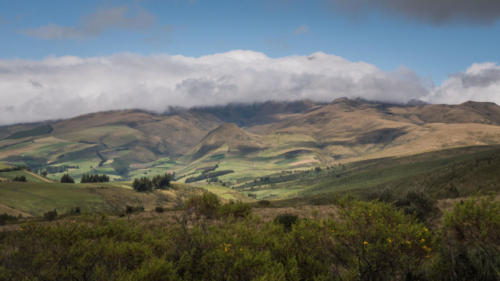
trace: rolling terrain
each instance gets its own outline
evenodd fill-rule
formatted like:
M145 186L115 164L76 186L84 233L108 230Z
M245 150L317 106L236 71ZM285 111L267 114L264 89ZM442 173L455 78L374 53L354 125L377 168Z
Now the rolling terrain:
M310 101L282 102L186 109L171 109L168 113L158 114L137 110L110 111L84 115L70 119L0 127L0 162L29 167L33 172L28 177L28 181L41 183L59 179L66 172L78 180L83 173L106 173L115 181L127 181L140 176L151 176L167 172L174 173L176 182L200 186L221 192L232 198L241 194L252 199L278 199L309 196L336 191L384 187L399 188L398 181L417 182L424 174L426 178L454 177L445 171L457 163L463 163L452 170L474 167L473 162L493 154L489 165L496 165L497 146L500 142L500 107L492 103L468 102L458 105L398 105L342 98L329 103L315 103ZM0 174L0 180L8 181L13 174L8 176ZM48 171L47 179L38 175L42 171Z

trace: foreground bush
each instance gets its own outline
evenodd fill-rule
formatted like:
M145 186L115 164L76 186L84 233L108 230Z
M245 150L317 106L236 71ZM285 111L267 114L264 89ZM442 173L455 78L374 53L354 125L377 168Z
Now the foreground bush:
M281 214L276 217L274 221L276 223L280 224L284 227L285 231L291 231L293 225L298 221L298 217L297 215L285 213L286 214Z
M340 221L334 224L332 229L335 239L337 261L334 266L338 272L346 271L351 278L358 276L360 280L422 280L425 274L423 270L434 249L433 241L430 230L412 216L405 215L403 211L395 209L392 205L386 203L362 202L350 202L341 204L340 213Z
M487 281L500 280L500 202L496 202L491 198L485 198L480 200L467 200L456 205L451 213L447 214L444 219L444 225L441 237L442 243L441 254L441 258L438 268L439 275L444 277L443 280L480 280Z
M79 217L74 221L37 224L26 224L17 231L0 233L0 280L371 280L498 280L494 268L498 269L498 255L488 250L499 248L499 205L490 201L466 201L448 215L442 231L432 231L420 222L389 204L346 201L341 204L337 217L328 219L296 219L287 230L281 223L265 222L254 216L237 219L231 216L223 220L179 221L168 226L138 225L139 221L109 220L103 217ZM202 207L211 210L220 208L220 202L208 193L191 199L192 208ZM470 260L460 259L463 254Z
M219 217L224 217L243 218L248 217L251 213L251 208L250 204L241 202L235 202L231 201L231 202L224 204L218 208L218 212L217 212Z
M218 209L221 204L219 198L214 194L207 192L202 193L204 194L191 196L185 203L185 208L189 213L193 213L199 216L204 216L208 218L215 218L217 214Z

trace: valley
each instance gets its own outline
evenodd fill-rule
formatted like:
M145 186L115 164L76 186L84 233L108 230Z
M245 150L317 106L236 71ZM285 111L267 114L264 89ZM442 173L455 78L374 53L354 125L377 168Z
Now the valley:
M172 110L166 114L156 114L135 110L114 111L91 114L65 120L0 127L0 205L6 213L39 216L54 209L66 212L77 206L88 212L97 211L119 213L127 206L142 206L151 211L157 206L172 208L182 205L182 199L202 190L210 191L222 199L247 202L275 201L278 206L292 206L298 204L330 204L336 197L349 194L368 200L390 193L395 200L410 192L421 192L437 199L464 197L498 191L500 163L500 107L493 104L469 102L459 105L395 105L359 100L340 99L327 104L305 101L258 104ZM157 191L146 196L132 192L133 178L150 177L170 172L174 178L174 187L167 191ZM80 177L85 173L109 175L111 181L107 183L79 184ZM73 185L58 183L66 172L78 182ZM17 176L25 176L27 183L13 182Z
M35 172L47 171L47 178L56 181L66 172L78 180L85 173L106 173L114 181L127 181L140 176L151 176L167 172L174 174L176 182L203 185L208 182L238 189L249 187L260 178L281 174L300 174L315 168L335 170L346 165L380 159L396 159L445 150L472 147L493 147L500 143L500 107L491 103L468 102L460 105L399 105L341 98L329 103L316 103L308 101L286 102L270 102L257 104L185 109L171 109L167 114L156 114L135 110L112 111L85 115L70 119L32 124L24 124L0 127L0 161L29 168ZM259 198L281 196L260 191L256 193ZM297 194L289 189L287 197Z

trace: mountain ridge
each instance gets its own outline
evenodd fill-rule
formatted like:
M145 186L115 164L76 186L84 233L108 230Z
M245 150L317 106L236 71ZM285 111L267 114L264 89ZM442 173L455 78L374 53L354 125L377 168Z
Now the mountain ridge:
M248 169L256 169L257 163L261 166L260 174L282 170L301 169L317 165L323 166L369 159L403 156L456 147L500 144L500 107L494 103L468 102L457 105L438 105L430 104L404 105L343 98L327 103L316 103L308 100L289 102L270 102L255 104L243 104L175 110L162 114L153 113L142 110L122 110L92 113L68 119L27 124L18 124L0 127L0 161L26 165L34 169L68 170L77 176L86 172L104 172L110 174L116 179L126 179L146 173L158 173L165 170L183 174L192 173L202 166L236 167L235 174L226 176L232 179L249 176Z

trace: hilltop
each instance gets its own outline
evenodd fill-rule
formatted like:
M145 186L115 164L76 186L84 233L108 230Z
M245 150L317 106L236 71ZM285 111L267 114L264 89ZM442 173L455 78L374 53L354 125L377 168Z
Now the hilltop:
M84 173L106 173L114 180L128 180L138 176L159 174L167 171L175 174L178 181L182 182L189 178L202 181L210 179L226 185L236 186L272 174L289 171L304 171L316 167L330 167L374 159L397 158L457 148L489 146L500 144L500 107L492 103L468 102L457 105L439 105L414 102L406 105L375 102L342 98L328 103L317 103L310 101L282 102L272 102L186 109L172 109L163 115L139 110L125 110L93 113L69 119L27 124L20 124L0 127L0 162L27 166L36 172L46 170L50 179L58 179L65 170L77 179Z

